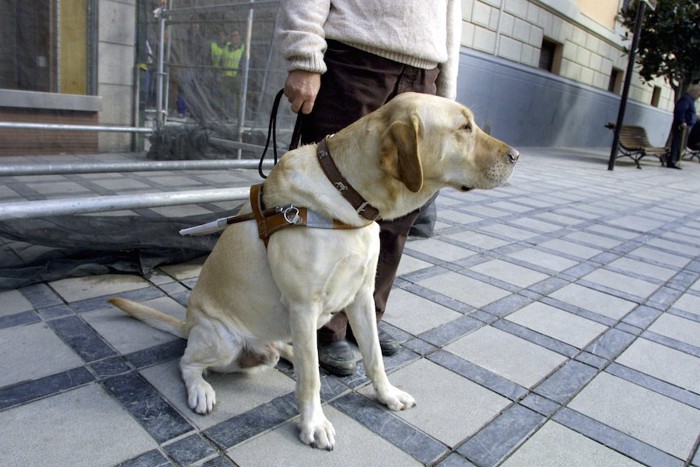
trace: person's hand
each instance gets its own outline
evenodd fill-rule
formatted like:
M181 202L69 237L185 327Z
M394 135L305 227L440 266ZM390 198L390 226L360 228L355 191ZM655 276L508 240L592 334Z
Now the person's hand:
M289 72L284 88L284 94L290 102L292 111L296 113L300 111L304 114L308 114L312 111L316 97L320 88L320 74L301 70L295 70Z

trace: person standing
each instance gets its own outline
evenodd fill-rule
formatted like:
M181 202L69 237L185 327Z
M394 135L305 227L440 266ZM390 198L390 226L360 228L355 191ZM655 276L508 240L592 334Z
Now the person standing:
M281 3L281 18L276 34L281 53L289 66L284 92L294 112L301 113L302 128L301 143L316 143L383 105L397 94L410 91L438 95L452 99L456 98L456 84L462 20L460 0L370 0L362 2L355 0L289 0ZM408 233L420 211L416 211L401 218L388 221L380 220L380 251L374 297L377 320L382 318ZM337 313L329 323L318 331L319 364L330 373L342 376L353 374L356 369L353 352L345 337L352 338L345 313ZM380 345L385 356L398 351L399 343L386 332L380 331Z
M226 47L223 51L221 60L224 96L224 101L227 115L230 120L238 114L240 86L240 67L244 52L244 46L241 41L241 37L238 30L233 30L230 35L230 39Z
M696 82L689 87L687 91L683 93L681 97L677 102L674 108L674 116L672 126L672 139L670 151L666 166L667 168L682 169L677 165L680 159L681 153L683 149L685 137L696 122L697 120L696 110L694 101L700 97L700 83Z

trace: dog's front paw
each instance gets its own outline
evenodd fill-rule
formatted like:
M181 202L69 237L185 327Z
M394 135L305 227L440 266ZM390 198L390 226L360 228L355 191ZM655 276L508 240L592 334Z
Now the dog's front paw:
M324 449L328 451L332 451L335 444L335 431L329 420L323 415L323 414L319 417L314 417L314 420L308 421L302 420L299 424L300 432L299 436L302 442L309 445L314 448Z
M216 403L216 395L214 389L208 382L202 380L188 387L188 406L197 413L204 415L210 413Z
M391 385L390 387L378 394L378 400L390 409L394 411L399 411L407 409L416 405L415 399L409 394Z

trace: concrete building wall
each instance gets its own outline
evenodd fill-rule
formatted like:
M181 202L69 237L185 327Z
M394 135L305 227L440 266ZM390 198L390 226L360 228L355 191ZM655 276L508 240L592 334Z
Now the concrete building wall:
M632 39L615 19L618 0L602 0L584 11L579 8L580 1L568 0L463 0L462 52L460 64L459 93L461 102L476 107L477 116L499 136L514 144L542 146L562 145L577 146L605 146L605 141L612 139L612 133L601 125L616 120L620 99L619 93L607 91L614 68L623 75L627 70L628 55L625 49ZM670 125L670 112L673 108L673 90L662 80L644 84L635 72L632 78L625 124L646 124L653 141L663 145ZM552 73L538 68L543 39L559 44L557 69ZM656 106L651 106L655 88L657 93Z
M604 126L607 122L616 122L619 105L619 96L606 91L508 60L464 48L460 57L459 79L457 100L471 108L475 113L479 125L495 136L515 146L608 147L612 144L612 132ZM672 116L669 112L630 100L626 112L625 123L645 126L653 144L663 146L671 124Z
M97 93L102 99L102 109L100 116L100 125L113 125L134 126L134 77L136 26L136 0L101 0L99 4L98 19L98 65L97 76L98 86ZM103 152L130 150L132 133L112 133L100 132L99 137L99 149Z

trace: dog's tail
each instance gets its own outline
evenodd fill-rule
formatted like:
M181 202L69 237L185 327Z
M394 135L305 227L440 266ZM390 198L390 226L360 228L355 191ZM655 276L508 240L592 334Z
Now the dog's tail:
M188 333L185 322L147 306L122 298L112 298L107 301L129 315L143 322L156 329L161 330L182 338L187 339Z

